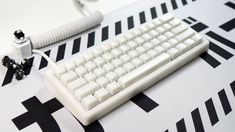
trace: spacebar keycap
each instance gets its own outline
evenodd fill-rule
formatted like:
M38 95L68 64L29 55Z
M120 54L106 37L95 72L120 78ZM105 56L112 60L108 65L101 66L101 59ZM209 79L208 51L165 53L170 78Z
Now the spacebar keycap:
M138 80L142 78L148 74L154 71L167 63L168 63L172 60L171 59L170 55L169 55L165 53L164 53L159 56L143 65L127 74L120 78L119 77L118 83L123 87L125 88L129 86Z

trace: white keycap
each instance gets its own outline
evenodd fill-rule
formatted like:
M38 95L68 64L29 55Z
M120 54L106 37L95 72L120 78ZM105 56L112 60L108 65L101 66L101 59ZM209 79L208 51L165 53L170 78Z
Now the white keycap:
M166 14L161 17L160 16L160 20L163 22L166 22L172 20L173 19L173 15L169 13L167 14Z
M95 94L93 93L100 88L98 84L93 81L91 82L76 90L75 89L74 96L79 100L77 101L82 101L83 98L91 94Z
M111 48L114 49L118 47L119 45L120 44L116 41L111 41L110 44Z
M135 41L138 45L142 45L145 41L143 38L139 37L138 36L135 40Z
M163 24L163 28L165 28L167 30L171 29L173 27L171 25L166 23L167 24Z
M94 59L94 64L100 67L104 65L106 63L104 59L100 57Z
M135 49L138 45L135 41L129 41L127 44L127 46L131 48L131 49Z
M152 29L149 33L153 38L158 36L159 34L157 31L153 30Z
M109 80L108 79L104 77L101 77L97 79L96 82L98 84L100 85L98 86L105 88L106 86L109 82Z
M78 66L80 67L77 67L75 71L78 76L83 77L88 71L82 66Z
M113 49L111 52L112 55L116 58L120 57L122 54L122 52L118 49Z
M158 46L153 49L159 54L162 54L165 50L162 46Z
M153 50L149 50L147 53L147 56L148 54L151 58L155 58L158 54L157 52Z
M124 63L119 59L114 59L111 63L113 66L118 67L122 65Z
M168 23L175 27L176 25L177 27L180 23L181 22L177 19L174 19L172 20Z
M99 67L100 68L98 68L94 70L94 74L98 77L100 77L104 75L105 75L106 71L105 73L105 70Z
M119 47L120 51L124 52L122 53L127 53L130 49L127 45L123 45Z
M168 41L172 46L173 47L179 43L179 41L173 38Z
M187 26L183 24L180 25L170 30L175 34L178 34L186 30L187 28Z
M109 53L106 53L102 56L103 58L106 62L109 62L114 58L113 55Z
M77 77L76 73L72 71L70 71L66 73L61 75L60 79L61 81L65 86L70 82L76 79Z
M158 33L163 34L166 30L162 27L157 27L156 30Z
M119 79L118 81L119 83L120 84L125 88L131 85L132 83L137 81L137 80L150 73L167 63L171 61L171 59L169 55L165 53L161 55L150 61L144 65L136 69L120 78Z
M108 84L106 88L111 94L112 95L116 94L122 90L121 86L117 83L115 82L111 82L113 83Z
M121 60L123 60L121 61L125 63L131 60L131 57L125 54L121 56L120 59Z
M175 59L176 58L180 55L180 51L175 48L172 48L167 51L167 52L171 57L171 59Z
M127 38L123 35L118 35L116 38L116 40L120 43L118 44L123 44L127 42Z
M104 65L103 68L106 72L109 72L114 70L116 68L110 63L108 63Z
M189 29L179 34L175 37L176 39L182 42L183 41L189 37L193 36L195 33L191 28L191 30Z
M150 41L150 42L154 44L156 46L160 44L161 42L157 39L155 38Z
M93 60L94 58L93 54L90 52L82 55L83 57L87 62Z
M100 46L101 50L105 53L109 51L110 49L111 51L111 48L109 44L107 43L108 44L103 44Z
M138 58L140 59L145 63L149 61L151 59L149 55L145 54L143 54Z
M100 103L105 101L106 100L110 97L111 97L111 94L104 88L100 88L102 89L97 90L94 95L95 98L96 96L96 100L97 98Z
M81 87L87 83L88 82L84 79L82 78L78 78L74 80L69 83L68 84L68 91L72 94L73 94L75 90Z
M84 64L85 62L85 61L81 56L76 58L75 59L74 61L77 66L80 66Z
M118 79L118 78L117 74L113 72L110 72L105 75L105 76L110 82L115 81Z
M126 39L129 41L130 41L136 36L131 32L127 32L129 33L125 34Z
M131 63L135 65L135 67L138 67L143 64L143 61L141 59L137 58L134 59L130 62L133 62Z
M148 42L147 42L143 44L143 47L148 50L152 49L154 46L152 43Z
M164 35L168 38L172 38L174 35L174 34L170 32L166 32Z
M167 37L164 35L160 35L158 38L159 41L163 42L167 40Z
M129 72L133 70L134 68L135 70L135 66L131 63L129 62L125 64L122 66L126 69L125 70Z
M153 23L146 23L146 26L150 29L152 29L156 27Z
M190 49L194 47L196 42L192 39L188 39L183 42L186 46L190 48Z
M155 26L159 26L163 23L157 18L153 20L153 23Z
M92 62L91 61L87 62L84 66L84 68L88 71L92 72L96 67L96 65Z
M175 48L179 50L181 53L181 54L186 52L188 49L191 49L184 44L182 43L179 44L175 47Z
M122 67L118 67L117 70L116 68L114 72L120 77L126 74L128 72Z
M96 106L98 103L98 101L94 96L90 95L86 97L82 100L82 105L87 109L85 110L89 110Z
M129 52L128 51L128 55L132 58L134 58L138 56L139 55L137 51L133 50Z
M148 41L152 39L152 36L150 34L146 33L142 35L142 38L146 41Z
M165 50L165 51L171 48L171 44L167 42L165 42L161 45Z
M92 54L96 57L100 56L101 54L102 56L103 50L102 52L101 48L96 48L92 50Z
M195 35L191 38L196 41L198 43L202 41L202 37L198 34Z
M135 35L133 36L137 37L142 34L140 30L137 28L135 30L134 28L131 32Z
M61 75L65 73L66 73L66 69L64 67L60 66L59 66L53 69L53 71L54 75L58 78L60 78Z
M68 72L69 71L74 70L76 67L75 63L72 61L70 61L65 64L64 65L64 66Z
M139 28L142 33L144 33L148 31L150 29L145 25L147 24L142 24L142 26L141 24Z
M86 74L85 73L84 78L89 82L93 81L97 79L96 75L93 73L90 72Z
M146 52L147 50L142 46L140 46L136 48L136 51L140 54L142 54Z

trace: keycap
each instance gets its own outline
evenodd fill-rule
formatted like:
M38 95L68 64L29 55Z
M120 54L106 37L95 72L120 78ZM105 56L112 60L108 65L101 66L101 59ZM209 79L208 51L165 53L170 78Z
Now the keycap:
M120 34L89 49L82 54L78 54L70 59L64 61L59 65L48 70L45 81L49 84L50 88L54 90L56 96L65 107L84 125L88 125L119 106L127 101L135 95L145 90L181 67L188 63L193 59L197 57L208 49L209 45L209 41L207 40L180 20L170 14L167 14L151 20L147 20L145 24L138 25L134 28L126 32Z

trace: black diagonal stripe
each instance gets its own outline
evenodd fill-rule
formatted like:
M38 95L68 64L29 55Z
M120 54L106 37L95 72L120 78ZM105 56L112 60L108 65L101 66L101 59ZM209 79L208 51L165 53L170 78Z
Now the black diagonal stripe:
M135 96L132 98L131 99L132 103L133 102L146 112L149 112L158 106L160 105L154 101L144 94L143 93L139 93L139 94Z
M219 27L228 32L234 29L235 27L235 18L233 18L233 19L225 23L220 26Z
M8 69L5 76L3 81L2 86L4 86L12 82L12 80L14 76L14 70Z
M197 0L192 0L193 2Z
M115 23L115 35L117 35L121 33L122 32L121 21L119 21Z
M199 109L197 108L191 112L192 117L195 129L196 132L204 132L204 129L200 114Z
M234 97L235 95L235 81L234 81L230 84Z
M178 6L176 2L176 0L171 0L172 7L174 10L178 8Z
M157 16L157 12L155 7L154 7L150 8L150 10L152 19L156 18Z
M231 2L228 2L224 4L231 8L235 10L235 4Z
M209 45L209 49L211 50L220 56L227 60L231 58L231 57L234 55L224 49L220 47L212 42L210 42Z
M203 53L199 56L210 65L214 68L215 68L221 64L221 63L209 54L206 52Z
M39 70L47 66L48 64L47 60L43 57L41 57L40 65L39 66ZM49 51L44 52L49 58L50 54L51 50L47 50Z
M207 27L208 29L208 26L200 22L198 22L198 23L190 27L193 29L197 32L200 32L206 29Z
M187 132L185 124L184 119L182 119L176 123L177 131L178 132Z
M90 33L89 32L88 37L87 44L87 48L94 46L95 42L95 31L94 31Z
M163 131L166 132L170 132L167 130Z
M107 40L109 37L109 27L107 26L105 27L103 27L102 30L102 36L101 41Z
M142 24L146 22L145 12L143 11L139 13L140 24Z
M187 1L186 0L182 0L182 4L185 5L187 5Z
M80 51L81 37L80 37L76 39L75 39L73 43L72 54L72 55L78 53Z
M214 125L219 121L215 108L212 98L211 98L205 102L206 107L210 120L212 127Z
M58 49L56 58L56 62L60 61L60 60L64 59L65 52L66 46L66 44L63 44L59 46Z
M224 89L222 89L218 94L223 108L225 115L226 115L232 111L232 108L231 107L228 99L226 93Z
M33 65L34 57L32 57L28 59L29 63L30 66L31 64L31 66L25 69L24 71L25 73L23 74L28 75L29 75L31 71L32 66Z
M162 3L161 5L162 13L165 14L169 11L168 10L166 4L167 3Z
M233 49L235 49L235 43L217 34L211 31L210 31L205 34L212 38L216 40L229 47Z
M193 23L186 19L183 19L184 22L190 25L191 24Z
M128 30L134 28L134 20L133 16L129 16L127 19Z
M196 19L189 16L188 19L189 19L194 22L198 22L197 21Z

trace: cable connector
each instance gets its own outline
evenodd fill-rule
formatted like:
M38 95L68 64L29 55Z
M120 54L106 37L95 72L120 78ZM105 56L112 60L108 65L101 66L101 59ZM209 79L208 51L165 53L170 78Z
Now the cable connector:
M15 38L13 44L13 48L16 52L16 54L20 57L24 59L25 58L27 58L32 55L31 41L26 37L25 38L25 34L20 30L16 30L14 33Z

